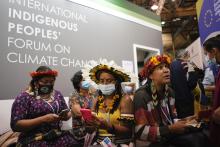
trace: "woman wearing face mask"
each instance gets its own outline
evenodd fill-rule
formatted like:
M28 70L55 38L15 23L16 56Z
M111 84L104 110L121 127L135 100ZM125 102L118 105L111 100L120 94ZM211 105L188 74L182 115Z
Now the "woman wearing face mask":
M206 94L210 100L211 101L213 100L214 96L215 85L218 73L220 69L220 65L217 64L215 58L215 51L212 47L212 43L213 43L212 39L210 38L203 44L206 54L205 58L207 63L208 63L206 67L205 68L205 75L203 80L202 83L204 86Z
M90 90L92 87L92 85L87 81L83 79L82 73L83 72L79 71L75 73L71 80L71 81L73 85L74 89L71 96L70 101L70 106L72 102L74 102L78 101L79 104L81 108L91 109L92 107L94 98L93 97L93 93L90 92Z
M121 86L121 82L131 82L129 81L135 82L135 77L132 73L127 73L125 70L118 66L112 61L108 63L105 59L102 63L95 63L88 67L83 70L83 74L86 79L91 80L97 84L98 84L99 94L97 100L94 105L94 111L96 115L92 121L94 125L98 127L98 137L97 142L101 142L105 137L109 137L114 144L129 144L131 141L132 133L131 124L125 121L120 120L124 114L128 114L125 116L133 116L133 107L131 99L126 99L123 95Z
M85 136L87 132L85 123L82 117L81 111L80 113L81 108L86 109L91 109L93 104L94 98L93 94L90 93L91 84L87 81L83 80L82 72L80 71L79 71L75 73L71 80L71 81L73 85L74 89L71 96L70 95L69 104L71 109L72 115L72 133L75 139L78 140L79 144L78 146L82 146L83 145Z
M76 142L70 133L61 131L60 125L62 120L68 120L71 116L70 112L66 111L60 115L61 111L68 108L63 97L61 93L53 88L57 75L57 71L52 70L46 66L40 66L36 71L31 73L32 81L31 79L30 85L28 89L17 96L12 106L11 117L11 128L17 132L21 132L17 143L21 146L49 146L53 147L60 146L70 146L76 144Z

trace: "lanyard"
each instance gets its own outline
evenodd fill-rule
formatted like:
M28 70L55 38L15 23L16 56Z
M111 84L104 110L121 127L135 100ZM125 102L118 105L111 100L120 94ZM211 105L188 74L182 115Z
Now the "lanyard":
M53 112L53 113L58 114L59 110L59 104L57 100L56 99L55 103L57 107L57 111L55 113L55 110L53 106L47 101L43 100L45 102L49 105ZM54 100L54 96L52 99Z
M173 124L170 114L169 109L167 103L166 105L166 109L168 113L169 114L166 114L161 106L160 107L162 112L166 119L169 123L169 124Z

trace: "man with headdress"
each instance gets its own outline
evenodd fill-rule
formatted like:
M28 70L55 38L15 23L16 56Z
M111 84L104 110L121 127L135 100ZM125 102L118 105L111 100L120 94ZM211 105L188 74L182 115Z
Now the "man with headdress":
M171 59L166 55L157 55L151 57L145 64L141 75L148 79L147 83L136 91L134 98L135 124L136 122L135 130L136 146L141 147L168 147L172 146L177 147L202 147L206 145L206 143L203 135L199 133L193 133L187 132L191 122L197 123L193 117L188 118L178 121L173 121L177 118L175 110L175 99L174 95L172 91L169 87L170 77L170 67Z

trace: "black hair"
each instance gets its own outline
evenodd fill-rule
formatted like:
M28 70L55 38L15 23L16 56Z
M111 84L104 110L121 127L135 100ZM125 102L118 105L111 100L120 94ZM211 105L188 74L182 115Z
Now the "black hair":
M210 38L204 42L203 46L204 48L207 52L211 52L213 49L214 48L218 48L216 49L220 50L220 34L214 37Z
M44 75L42 74L37 76L32 77L32 79L30 83L32 93L33 92L35 92L35 87L34 83L40 80L41 78L46 77L54 77L55 80L55 76L51 75ZM36 71L37 72L45 72L52 71L52 69L47 66L41 66L37 68Z
M80 71L76 72L71 79L71 81L73 85L74 89L78 90L76 91L79 92L80 88L80 84L83 79L82 73L81 69Z
M220 34L219 34L215 36L216 39L220 39Z
M116 81L120 83L124 81L124 78L120 76L109 70L105 69L101 70L96 73L96 79L99 80L100 80L100 77L101 73L104 73L102 72L107 73L113 75L113 77L114 77Z
M199 80L203 80L205 75L205 71L201 69L197 68L194 68L196 74Z

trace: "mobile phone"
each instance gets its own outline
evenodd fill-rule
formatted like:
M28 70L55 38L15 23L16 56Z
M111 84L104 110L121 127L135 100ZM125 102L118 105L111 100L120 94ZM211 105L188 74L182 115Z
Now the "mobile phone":
M92 113L90 109L80 109L80 113L81 112L83 117L85 121L89 121L92 120Z
M113 146L111 141L109 137L105 137L102 142L99 143L104 147L112 147Z
M61 117L66 115L70 110L69 109L65 109L61 111L58 115Z

